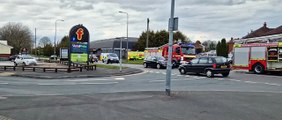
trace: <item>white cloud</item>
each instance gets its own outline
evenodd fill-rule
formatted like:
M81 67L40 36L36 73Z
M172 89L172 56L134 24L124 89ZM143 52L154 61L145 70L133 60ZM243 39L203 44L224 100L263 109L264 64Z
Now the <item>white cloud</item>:
M142 31L146 30L146 19L150 17L150 28L153 30L167 29L169 13L170 11L170 0L79 0L50 0L46 1L38 0L0 0L0 10L1 14L0 27L9 22L19 22L29 26L31 30L38 27L37 36L49 36L53 41L54 31L54 23L56 19L64 19L64 22L58 22L58 39L64 35L68 34L70 28L77 24L84 24L89 30L91 35L91 40L95 40L122 36L126 36L126 18L125 14L118 14L119 10L125 11L129 13L129 36L138 37ZM193 40L204 40L206 39L219 40L224 37L226 38L235 37L241 37L248 33L252 29L256 29L262 26L263 22L268 22L270 27L277 27L282 24L281 20L282 6L281 2L278 0L176 0L176 6L175 15L179 17L179 29Z

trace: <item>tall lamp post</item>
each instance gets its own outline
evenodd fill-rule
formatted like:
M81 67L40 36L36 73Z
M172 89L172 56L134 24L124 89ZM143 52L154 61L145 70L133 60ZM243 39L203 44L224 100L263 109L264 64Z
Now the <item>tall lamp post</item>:
M127 15L127 30L126 28L127 34L127 41L126 48L126 52L128 52L128 24L129 14L128 13L123 11L119 11L119 13L122 13ZM128 56L128 55L127 54L127 56Z
M54 43L54 55L56 55L56 44L57 30L57 23L58 21L62 21L63 22L65 20L61 19L57 19L55 22L55 30Z

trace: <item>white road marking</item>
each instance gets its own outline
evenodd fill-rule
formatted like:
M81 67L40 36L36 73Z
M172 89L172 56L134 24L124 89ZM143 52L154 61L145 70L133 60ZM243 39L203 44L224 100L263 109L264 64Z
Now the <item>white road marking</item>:
M97 79L83 79L81 80L77 79L71 80L67 80L65 81L75 82L79 82L92 81L101 81L110 80L108 79L104 79L101 78Z
M256 83L258 82L248 81L243 81L246 83Z
M1 96L0 95L0 100L7 99L7 97Z
M162 72L162 74L166 75L166 73Z
M125 78L113 78L116 80L125 80Z
M152 80L148 82L152 83L157 82L163 82L167 80Z
M37 83L37 85L44 86L57 86L70 85L77 85L74 83Z
M161 72L154 72L159 74Z
M184 76L182 75L176 75L179 77Z
M232 79L226 79L232 81L240 82L242 80Z
M8 85L10 83L0 83L0 85Z
M274 83L265 83L263 84L274 86L282 86L280 84Z
M263 75L256 75L254 76L263 77L276 78L277 78L281 79L282 77L280 76L275 76Z
M105 85L114 84L118 84L120 82L105 82L101 83L78 83L76 84L83 85Z

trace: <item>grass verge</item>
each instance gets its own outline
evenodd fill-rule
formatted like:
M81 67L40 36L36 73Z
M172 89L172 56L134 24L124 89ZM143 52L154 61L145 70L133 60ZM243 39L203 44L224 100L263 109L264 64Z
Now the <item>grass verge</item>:
M144 61L145 60L125 60L125 58L122 62L122 63L127 64L138 64L142 65Z

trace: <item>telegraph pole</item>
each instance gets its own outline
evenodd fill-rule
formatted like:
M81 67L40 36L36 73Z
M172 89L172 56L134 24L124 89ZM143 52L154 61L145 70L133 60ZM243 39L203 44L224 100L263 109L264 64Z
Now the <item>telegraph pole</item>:
M146 44L146 48L148 48L148 44L149 34L149 23L150 21L148 17L147 19L147 35Z

